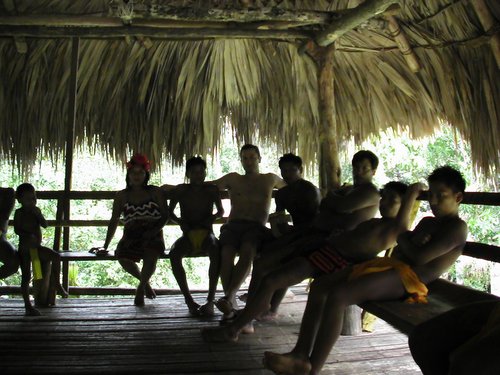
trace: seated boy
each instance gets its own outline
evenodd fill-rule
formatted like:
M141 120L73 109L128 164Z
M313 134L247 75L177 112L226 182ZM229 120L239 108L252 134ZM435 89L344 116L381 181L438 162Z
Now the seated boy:
M325 245L312 251L307 255L296 258L278 267L264 278L255 295L247 304L244 310L238 314L234 322L224 327L203 331L203 338L208 341L237 341L240 331L251 332L251 327L248 326L255 317L268 309L273 293L278 289L293 285L309 277L317 277L328 274L338 272L354 263L360 263L374 257L380 252L393 246L399 234L408 229L410 212L414 202L422 188L422 184L412 184L408 190L406 185L398 182L392 182L385 185L380 202L381 218L376 218L363 222L353 230L329 237Z
M40 227L46 228L47 224L46 220L40 210L36 205L37 200L35 188L30 183L23 183L16 188L16 197L22 208L15 210L14 221L14 228L15 232L19 237L19 252L21 263L21 272L22 276L21 289L25 305L26 316L37 316L41 313L32 306L29 296L29 285L31 278L31 260L38 258L42 261L52 261L51 279L57 290L63 297L67 297L67 293L62 286L59 279L60 269L60 255L52 249L42 246L42 236Z
M2 264L0 267L0 279L6 278L17 272L19 265L19 258L17 253L13 246L7 241L6 236L9 217L15 203L15 191L11 188L0 188L0 261Z
M298 340L293 350L288 354L265 353L264 363L267 368L277 373L296 373L319 374L332 348L340 334L343 321L344 311L347 306L372 301L395 299L410 295L412 299L421 300L425 297L426 291L425 285L436 279L452 265L461 253L467 237L467 225L458 217L458 211L465 187L465 181L459 172L447 166L436 169L428 178L430 190L429 201L434 217L427 217L421 220L413 231L401 233L398 238L398 245L395 249L391 258L378 258L352 267L348 267L343 271L316 279L312 285L303 317Z
M214 300L219 273L220 254L217 241L213 233L212 226L215 219L223 215L223 210L218 188L214 185L204 183L206 175L206 163L201 157L193 157L186 161L186 175L190 183L178 185L171 193L172 198L169 207L171 218L180 225L184 235L174 243L169 254L173 273L185 298L186 303L191 314L214 315ZM182 263L183 257L188 256L208 255L210 259L209 274L209 290L206 304L200 307L191 296L187 283L186 276ZM181 214L179 219L173 212L179 202ZM214 203L218 211L213 215Z

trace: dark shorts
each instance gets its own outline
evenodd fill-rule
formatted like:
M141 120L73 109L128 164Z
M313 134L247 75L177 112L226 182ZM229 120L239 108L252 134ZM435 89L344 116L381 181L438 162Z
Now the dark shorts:
M272 231L260 223L246 220L231 220L221 227L219 240L221 246L229 245L234 247L235 249L239 249L243 243L249 243L255 246L258 251L263 243L263 242L268 241L273 239Z
M314 276L319 276L323 274L328 274L339 271L344 269L352 264L349 260L345 259L331 244L326 244L319 249L310 253L307 257L310 262L318 269L319 274Z

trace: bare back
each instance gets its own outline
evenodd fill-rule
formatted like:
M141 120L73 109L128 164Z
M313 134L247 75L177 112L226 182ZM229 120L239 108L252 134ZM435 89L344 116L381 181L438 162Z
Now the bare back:
M264 174L257 173L253 174L241 175L237 173L231 173L214 182L221 189L228 189L231 202L231 211L229 215L229 220L246 220L260 223L264 226L268 219L273 189L285 186L280 178L272 173Z

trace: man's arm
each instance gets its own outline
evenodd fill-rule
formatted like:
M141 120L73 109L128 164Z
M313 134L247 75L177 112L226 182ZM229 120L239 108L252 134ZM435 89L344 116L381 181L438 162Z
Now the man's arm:
M205 183L210 184L216 185L217 186L219 190L225 190L229 188L230 186L230 182L237 173L233 172L230 173L223 176L218 179L210 181L205 181Z
M322 207L334 212L341 213L348 213L362 209L371 206L378 205L380 198L379 192L377 190L372 184L359 186L353 188L345 195L340 195L333 193L328 193L326 197L322 200L321 205Z
M214 201L217 211L214 216L214 219L223 217L224 213L224 209L222 203L220 195L218 190L215 190L214 193Z
M403 198L400 208L396 217L396 221L395 230L399 233L404 231L408 231L410 224L410 216L411 212L416 200L421 192L425 189L425 185L421 183L415 183L409 186Z
M286 186L287 185L284 180L275 174L271 173L269 174L272 176L273 180L274 183L273 188L280 189Z
M464 245L467 237L467 224L458 218L449 222L438 231L427 236L426 242L421 244L415 243L412 240L413 233L404 234L400 240L398 237L398 244L401 252L416 265L421 265L426 264L456 248ZM418 227L413 231L418 233Z

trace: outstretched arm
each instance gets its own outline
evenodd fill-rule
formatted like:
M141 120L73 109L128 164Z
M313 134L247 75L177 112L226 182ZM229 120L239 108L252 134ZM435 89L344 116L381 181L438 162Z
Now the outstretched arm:
M410 216L411 212L416 200L421 192L425 189L425 184L418 182L420 183L415 183L409 186L405 194L396 218L397 230L400 233L409 229L410 225Z

